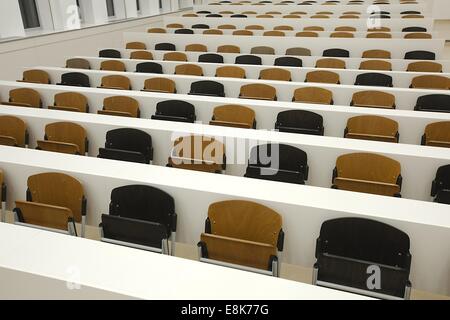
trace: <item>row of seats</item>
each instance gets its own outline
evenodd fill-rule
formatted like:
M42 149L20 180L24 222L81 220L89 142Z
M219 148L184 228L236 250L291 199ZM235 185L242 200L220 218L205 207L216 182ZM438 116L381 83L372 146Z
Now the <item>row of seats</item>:
M290 5L294 4L301 5L313 5L317 4L326 5L358 5L371 4L386 5L391 4L389 0L375 0L371 2L366 2L363 0L350 0L345 4L338 0L329 0L319 3L314 0L307 0L298 2L286 0L278 2L274 2L269 0L256 1L244 0L235 2L228 0L224 0L222 1L209 3L208 5L269 5ZM399 0L399 4L418 4L418 2L413 0Z
M279 12L271 12L271 14L255 14L257 15L249 14L232 14L228 17L233 18L289 18L322 19L329 19L334 18L333 13L328 13L326 12L317 14L305 15L300 15L292 14L284 15L280 17L275 14L283 14ZM335 18L341 19L391 19L391 16L388 14L383 14L376 12L367 17L365 16L361 17L360 15L356 14L343 14ZM425 17L419 14L404 14L399 17L405 19L421 19ZM221 14L208 14L204 17L209 18L222 18L225 17ZM183 14L183 17L202 17L202 15L197 14L193 13Z
M286 14L279 11L274 11L258 12L249 10L240 12L227 10L223 11L214 12L207 10L200 10L195 13L191 13L183 14L183 16L192 16L192 14L200 15L204 15L208 18L208 15L214 15L214 17L219 17L216 15L229 15L233 14L254 15L260 14L275 15L281 15ZM331 11L318 11L314 13L310 13L303 11L291 11L288 15L301 15L305 16L310 14L323 15L333 15L338 13ZM391 13L390 11L382 10L373 10L368 14L373 15L390 15ZM346 15L366 15L367 12L354 11L345 11L339 14ZM418 15L422 15L421 11L413 10L401 11L399 15L409 15L413 14Z

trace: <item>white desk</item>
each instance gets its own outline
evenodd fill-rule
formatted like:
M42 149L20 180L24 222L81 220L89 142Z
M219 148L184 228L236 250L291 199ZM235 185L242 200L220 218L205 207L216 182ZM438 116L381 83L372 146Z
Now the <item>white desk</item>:
M13 200L25 198L27 176L43 172L57 171L69 174L80 180L83 184L88 203L88 224L97 225L101 214L108 212L111 190L122 185L135 184L148 184L166 191L174 197L178 219L177 238L179 242L195 245L203 231L208 208L211 203L228 199L243 199L258 202L275 210L282 215L286 238L282 261L311 268L315 260L314 255L316 241L322 223L327 220L339 217L362 217L376 220L390 224L409 234L411 241L412 264L411 277L414 288L446 295L450 294L450 218L447 205L403 199L383 197L359 193L265 181L160 167L83 157L6 147L0 147L0 168L4 171L9 194L9 208L13 207ZM96 270L107 273L108 268L103 266L99 255L95 255ZM28 258L38 262L34 255L14 256L28 265ZM17 241L0 241L5 246L22 244ZM60 245L67 255L71 255L71 250L67 250L66 246ZM126 263L126 259L115 259L117 264ZM419 164L415 171L423 169ZM53 251L53 246L48 246L49 251ZM184 278L184 273L180 271L179 275ZM1 257L9 257L13 255L1 255ZM131 276L135 272L126 272ZM57 254L59 258L66 256ZM206 279L207 283L213 281Z

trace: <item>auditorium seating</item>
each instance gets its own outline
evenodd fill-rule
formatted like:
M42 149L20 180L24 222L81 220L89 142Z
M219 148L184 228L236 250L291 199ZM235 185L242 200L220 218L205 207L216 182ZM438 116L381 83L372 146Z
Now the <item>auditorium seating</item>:
M42 102L39 94L36 90L27 88L19 88L9 91L9 100L6 102L2 102L2 104L7 105L19 106L23 107L42 108Z
M222 126L242 128L251 128L256 129L256 125L255 112L251 109L247 107L239 105L222 105L214 108L212 119L210 122L210 125Z
M163 101L158 103L156 109L156 113L152 117L152 119L157 120L175 121L182 122L187 122L194 123L196 119L195 111L195 107L191 104L187 102L183 101L173 100Z
M432 146L439 147L443 147L450 148L450 121L443 121L441 122L437 122L429 124L426 126L424 134L422 137L422 145Z
M24 147L28 145L28 140L29 138L25 122L19 118L12 116L0 116L0 145L13 146L20 147Z
M438 168L435 179L432 181L431 195L434 199L435 202L446 204L450 204L450 165L446 165Z
M320 135L324 135L323 118L322 116L313 112L304 110L290 110L278 113L277 118L275 125L275 129L281 132L285 132L305 134Z
M104 99L103 104L103 109L98 111L98 114L119 116L139 118L140 116L139 102L133 98L126 96L113 96Z
M45 128L45 133L44 140L37 140L38 149L40 150L78 155L88 155L88 140L86 130L81 126L75 123L65 122L58 122L49 124Z
M398 123L388 118L377 116L356 116L358 117L353 117L348 120L344 135L345 138L359 139L380 141L391 142L398 142L399 138Z

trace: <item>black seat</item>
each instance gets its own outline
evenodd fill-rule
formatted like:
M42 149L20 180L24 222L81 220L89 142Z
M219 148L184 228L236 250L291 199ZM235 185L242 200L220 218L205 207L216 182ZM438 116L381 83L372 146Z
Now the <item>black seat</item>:
M208 18L212 17L217 18L222 18L223 16L219 14L209 14L205 16Z
M391 76L379 73L362 73L364 74L360 74L356 77L355 84L355 85L370 86L372 86L393 87L393 81Z
M155 50L172 51L176 51L176 46L174 44L170 43L159 43L155 45Z
M118 160L130 162L144 163L149 164L153 159L152 139L150 135L140 130L129 128L120 128L122 129L117 129L107 132L106 139L105 148L100 148L98 157L100 158Z
M242 55L235 58L235 64L239 64L256 65L262 65L262 61L261 57L253 55Z
M113 49L106 49L99 51L99 57L102 58L115 58L119 59L121 58L121 54L120 51Z
M191 26L191 28L196 29L208 29L210 28L209 25L203 24L195 24Z
M194 123L196 119L195 111L195 107L191 104L187 102L178 100L169 100L167 101L163 101L158 103L156 107L156 113L151 118L155 120L165 120L170 121L185 122Z
M320 135L324 135L323 117L316 113L310 111L302 110L289 110L278 113L277 120L275 124L275 128L281 132L286 132L303 134Z
M371 19L388 19L392 18L388 15L384 14L374 14L376 15L372 15L368 18Z
M239 14L234 14L229 17L233 18L247 18L247 15Z
M298 58L292 57L280 57L275 59L274 65L277 66L298 67L302 67L302 60Z
M417 51L406 52L404 59L421 60L435 60L435 53L427 51L426 51L417 50Z
M418 111L441 112L445 112L450 113L450 95L440 94L433 94L429 95L420 96L417 100L414 110Z
M299 184L304 184L308 177L309 168L307 164L307 154L303 151L292 146L281 144L265 144L254 147L251 151L245 177L251 178Z
M199 55L198 62L207 63L224 63L224 60L222 55L212 53L209 53L205 54Z
M198 81L191 84L191 88L189 94L190 95L199 95L210 96L225 97L225 93L223 84L213 81L206 80L202 81Z
M434 197L434 201L440 203L446 204L450 204L450 165L446 165L438 168L435 178L432 183L431 196Z
M342 290L361 293L361 289L366 294L372 296L379 294L391 297L408 299L411 286L409 279L411 261L410 248L410 241L407 234L387 224L363 218L339 218L324 222L321 227L320 234L316 244L316 262L314 266L314 284L321 286L332 287L336 285L343 286ZM369 279L372 274L381 286L368 287Z
M371 15L390 15L390 12L386 11L374 11L369 14Z
M194 31L191 29L181 28L183 29L178 29L173 32L176 34L194 34Z
M157 63L153 62L143 62L145 63L140 63L136 65L136 72L141 73L150 73L161 74L163 73L163 69L161 65Z
M416 14L420 15L422 13L419 11L410 10L408 11L404 11L399 14Z
M331 48L333 49L327 49L323 51L323 56L326 57L348 57L346 58L350 57L350 54L348 50L341 49L335 48Z
M76 72L72 72L70 73L66 73L61 75L61 82L57 84L60 85L71 86L86 87L90 87L90 82L89 77L85 74Z
M202 10L195 13L199 14L211 14L212 12L211 11Z
M402 29L402 32L426 32L427 30L427 28L421 27L414 26L410 27L406 27Z

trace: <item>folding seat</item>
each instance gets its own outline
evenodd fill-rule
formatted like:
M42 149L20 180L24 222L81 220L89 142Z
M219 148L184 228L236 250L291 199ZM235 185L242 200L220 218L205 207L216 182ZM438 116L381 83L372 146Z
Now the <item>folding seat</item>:
M66 60L66 68L81 69L91 69L89 61L85 59L79 58L72 58L74 59L70 59Z
M337 27L333 30L335 31L346 32L355 32L358 30L354 27L348 26L339 26L341 27Z
M284 35L286 34L282 31L277 30L273 30L271 31L267 31L263 33L263 36L282 37L286 36Z
M223 30L230 30L237 29L235 25L227 24L223 24L225 25L220 25L216 28L218 29Z
M14 116L2 115L0 118L0 145L12 146L19 147L26 147L28 144L28 134L25 122L21 119Z
M167 23L166 28L183 28L185 27L181 24L177 23L170 23L172 24L168 24ZM162 29L162 30L166 31L163 29Z
M374 50L367 50L363 52L362 57L362 58L379 59L391 59L391 54L390 52L385 50L380 50L376 49Z
M99 149L99 153L98 158L117 160L129 162L133 162L146 164L150 164L153 159L153 154L152 139L150 135L143 131L130 128L123 128L112 130L107 132L106 137L105 147Z
M415 62L409 63L409 64L406 71L413 72L432 72L441 73L442 71L442 64L434 62L428 61L417 61L419 62Z
M191 135L178 138L174 142L174 146L168 161L168 167L213 173L220 173L226 169L226 163L225 148L223 143L211 137L208 137Z
M272 29L274 30L279 31L292 31L295 29L291 26L285 25L281 25L280 26L276 26Z
M446 165L438 168L435 179L433 180L432 185L431 192L431 196L434 197L433 201L436 202L446 204L450 204L450 165Z
M427 51L422 51L418 50L416 51L411 51L406 53L404 57L404 59L421 60L436 60L435 53Z
M209 25L203 24L195 24L190 27L193 29L208 29L210 28Z
M197 11L197 14L210 14L213 12L205 10L200 10L202 11Z
M45 151L62 153L76 155L87 155L89 143L88 142L86 130L81 126L75 123L67 122L57 122L46 125L44 140L38 140L36 149Z
M163 70L162 66L158 63L154 62L144 62L136 65L136 71L134 72L141 73L146 73L163 74Z
M344 133L344 137L347 138L369 140L388 142L392 142L397 143L399 140L398 123L395 121L388 118L379 116L364 115L362 116L358 116L348 119L346 128Z
M247 15L239 14L234 14L229 17L231 18L247 18Z
M341 69L345 69L346 67L346 62L342 60L333 58L321 58L323 59L318 59L316 62L316 68L328 68Z
M333 38L354 38L354 34L350 32L337 31L339 32L334 32L330 34L330 37Z
M170 52L164 54L163 59L165 61L174 61L187 62L188 60L187 56L185 53L179 52Z
M102 214L102 222L100 226L102 230L102 241L106 242L158 253L174 255L174 251L176 238L177 216L175 212L175 205L173 197L161 190L150 186L142 185L129 185L116 188L111 192L111 199L108 215ZM169 250L169 238L171 241L171 250Z
M382 60L365 60L360 63L360 65L359 69L362 70L378 70L391 71L392 69L392 65L390 62Z
M61 75L61 82L57 84L60 85L69 86L86 87L90 87L90 83L89 76L85 74L76 72L71 72L69 73L65 73Z
M274 55L275 53L275 52L274 48L266 46L256 46L258 47L253 47L250 52L252 54L263 54Z
M389 87L393 87L392 78L391 76L379 73L362 73L364 74L360 74L356 77L355 84L355 85L368 86L376 86Z
M294 92L293 102L306 103L320 104L333 105L333 95L331 91L323 88L317 87L305 87L301 88L297 88Z
M128 77L117 75L109 75L111 76L106 76L102 77L101 84L99 88L109 89L126 90L132 90L130 81Z
M411 288L409 277L411 264L410 239L406 233L387 224L369 219L349 217L350 218L339 218L326 221L322 224L319 237L317 241L315 254L316 260L313 273L313 284L319 286L342 290L383 299L409 299ZM379 270L379 286L368 286L368 269L373 270Z
M180 75L203 76L203 68L195 64L183 64L175 67L175 74Z
M303 30L304 31L325 31L324 27L318 26L306 26L308 27L304 27Z
M346 57L346 58L350 57L350 54L348 50L340 49L336 49L327 49L323 51L323 56L326 57Z
M302 32L298 32L294 35L297 37L319 37L319 34L317 32L311 31L300 31Z
M253 55L242 55L235 58L235 64L258 65L262 65L262 61L261 57Z
M232 35L241 36L252 36L254 35L252 31L248 30L235 30L237 31L233 31Z
M334 84L338 84L340 83L339 74L329 71L311 71L306 74L306 77L305 82L325 83Z
M198 244L200 261L207 263L242 269L276 277L278 277L280 268L277 253L283 251L284 235L282 228L282 217L274 210L254 202L237 200L219 202L211 204L208 210L208 216L205 227L205 232L200 236L201 240Z
M151 52L147 51L134 51L130 53L130 59L143 60L154 60L153 55Z
M23 82L41 84L51 84L50 78L48 73L46 71L40 70L27 70L23 72L23 77L21 81L18 82Z
M412 15L403 15L402 18L405 19L415 19L424 18L424 16L422 15L410 14Z
M84 237L87 205L87 202L82 184L76 179L66 174L49 172L35 175L29 177L27 183L26 201L16 201L15 216L15 223L21 225L32 226L49 230L55 230L73 235L77 235L75 222L81 223L81 236Z
M98 111L98 114L107 115L118 116L139 118L140 116L139 102L133 98L126 96L113 96L104 99L103 104L103 109Z
M339 16L339 19L358 19L361 17L358 15L350 15L346 14L348 15L343 15Z
M418 76L413 78L411 82L410 88L430 89L441 90L449 90L450 88L450 80L448 77L437 75L425 75L421 76Z
M287 55L302 56L311 56L311 50L306 48L296 47L292 47L294 48L289 48L287 49L285 54Z
M164 78L153 78L145 80L144 84L144 88L142 91L152 92L169 93L176 93L176 85L174 81L170 79Z
M331 18L327 15L323 15L315 14L317 15L312 15L308 18L313 19L327 19Z
M105 61L102 61L101 63L100 70L107 71L115 71L124 72L126 71L126 67L124 63L120 61L116 60L109 60Z
M14 89L9 91L9 102L2 102L3 105L19 106L23 107L42 108L42 101L39 92L33 89L25 88Z
M301 17L301 15L291 14L287 14L289 15L284 15L283 18L296 19L300 19Z
M190 29L183 28L179 29L178 29L174 31L174 34L193 34L195 33L194 30Z
M366 90L368 91L363 91L355 92L352 97L351 106L359 107L380 108L395 109L395 96L389 93L378 91Z
M259 79L265 80L284 81L291 81L292 79L290 70L286 70L281 68L269 68L267 69L260 70Z
M146 44L142 42L130 42L126 44L126 49L141 50L146 50L147 48Z
M185 51L196 52L207 52L208 50L206 46L202 44L190 44L185 46Z
M204 81L200 81L194 82L191 84L191 88L189 94L190 95L201 95L208 96L225 97L225 91L223 84L213 81L206 80Z
M333 172L332 188L337 189L374 194L399 197L402 183L401 168L400 163L390 158L381 155L370 153L353 153L343 155L337 158L336 162L336 166Z
M241 86L239 97L239 98L244 99L253 99L260 100L277 101L276 90L274 87L264 84L257 83L259 84L250 84Z
M450 121L442 121L428 124L425 128L425 131L420 144L428 146L441 147L450 148Z
M385 38L389 39L393 37L392 36L390 33L380 32L371 32L366 35L366 38L377 38L381 39Z
M211 18L212 17L216 18L220 18L224 17L220 14L210 14L206 15L207 18Z
M195 107L190 103L184 101L176 100L168 100L159 102L156 107L156 113L150 119L157 120L161 120L181 122L185 122L194 123L196 119L195 111Z
M246 78L246 73L244 69L236 66L223 66L225 67L220 67L216 69L216 72L215 76L217 77L221 77L240 78Z
M421 13L420 11L408 10L409 11L404 11L399 14L403 14L401 15L405 14L421 14Z
M170 51L176 51L176 46L174 44L168 43L159 43L155 45L155 50Z
M323 136L324 134L323 117L316 113L310 111L302 110L289 110L278 113L277 118L275 125L275 129L281 132L286 132L302 134L319 135Z
M214 29L207 29L203 31L203 34L206 35L223 35L223 31L222 30Z
M76 92L62 92L54 96L54 106L48 106L48 109L66 111L78 112L89 113L89 107L87 99L84 95Z
M114 58L118 59L122 58L121 55L120 51L113 49L106 49L99 51L99 57L102 58Z
M418 27L415 26L411 27L406 27L402 29L402 32L427 32L427 28L422 27Z
M252 129L256 129L256 125L255 112L250 108L244 106L238 105L223 105L214 108L213 115L212 119L209 124L212 125L231 127L243 128Z
M247 30L264 30L265 28L264 26L260 25L248 25L244 28Z
M200 17L196 14L192 13L187 13L189 14L183 14L182 17Z
M253 147L251 151L246 172L245 177L282 182L300 184L304 184L308 177L309 168L307 162L307 154L303 151L295 147L283 144L264 144Z
M256 18L274 18L274 16L273 15L263 14L261 15L257 15Z
M156 33L161 34L166 33L166 30L163 28L151 28L147 30L147 33ZM178 24L171 24L173 25L169 25L165 26L168 28L181 28L184 26L178 26Z
M433 94L429 95L420 96L417 100L414 110L418 111L439 112L445 112L450 113L450 95L438 94Z
M416 32L418 33L409 33L404 36L404 39L431 39L432 37L432 35L428 33L420 32Z
M207 63L224 63L224 61L223 56L219 55L220 54L209 53L207 54L205 54L199 55L198 62Z
M290 57L279 57L275 59L274 64L276 66L297 67L302 67L302 60L298 58Z
M217 48L217 52L220 53L240 53L240 47L233 45L222 45Z

